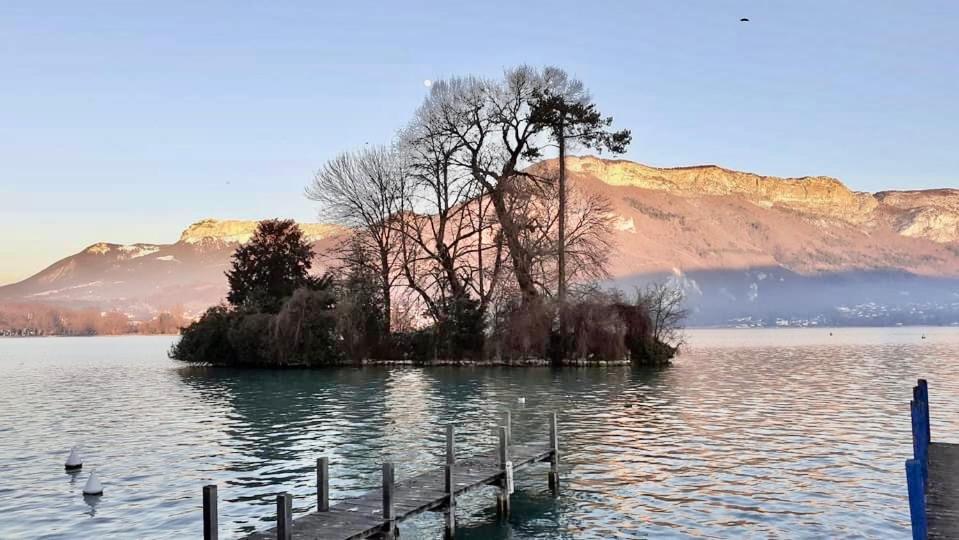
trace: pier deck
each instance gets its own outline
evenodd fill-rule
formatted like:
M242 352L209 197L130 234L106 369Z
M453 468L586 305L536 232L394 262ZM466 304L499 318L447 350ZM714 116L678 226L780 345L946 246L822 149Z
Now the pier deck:
M246 536L243 540L282 540L317 539L344 540L374 537L395 538L399 522L426 511L445 511L445 538L455 537L456 497L487 485L498 485L497 506L500 516L509 516L514 474L535 463L549 461L551 465L548 476L550 490L556 495L559 488L559 453L557 419L555 412L549 415L549 440L513 444L510 412L505 410L502 424L497 427L498 443L496 448L465 459L456 458L454 426L446 427L446 458L443 467L396 482L393 463L383 463L382 489L368 492L356 497L342 499L330 506L329 477L329 461L325 456L317 459L317 511L293 519L292 496L286 492L277 495L276 526L268 530L258 531ZM205 540L218 540L217 486L209 485L203 488L203 535Z
M926 508L928 524L928 539L952 539L959 538L959 444L941 443L934 442L929 444L928 455L928 483L926 489Z
M910 404L911 412L914 457L906 461L906 472L913 540L959 538L959 444L932 442L931 437L928 384L921 378L913 389L913 399Z
M348 540L366 538L382 534L385 526L381 490L375 490L357 497L339 501L326 512L314 512L292 521L292 539L333 539ZM445 475L442 471L430 472L395 483L394 503L397 522L424 512L446 508L449 498L445 489ZM506 474L499 464L496 451L478 458L456 462L454 470L454 496L459 496L486 485L503 483ZM528 444L510 446L514 473L533 463L550 460L553 449L547 444ZM248 535L244 540L272 540L278 538L276 528Z

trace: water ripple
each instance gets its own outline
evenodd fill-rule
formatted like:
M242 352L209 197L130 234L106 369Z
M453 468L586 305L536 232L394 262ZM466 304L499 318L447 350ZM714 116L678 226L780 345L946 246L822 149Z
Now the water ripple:
M314 459L329 455L333 499L348 498L378 487L381 461L393 460L401 477L437 468L444 448L443 423L457 421L458 451L465 456L492 446L499 410L513 408L515 439L546 439L546 412L560 411L563 491L559 500L548 495L544 465L518 475L512 520L501 524L494 518L491 487L461 501L459 538L740 538L907 537L909 525L901 461L911 453L908 402L915 377L930 379L934 439L959 439L959 369L954 355L959 345L959 331L947 329L841 330L789 331L691 331L692 348L670 368L655 370L620 368L576 369L351 369L274 372L184 368L164 358L170 338L67 338L0 340L0 521L1 538L194 538L200 530L200 487L213 481L220 486L221 534L228 539L271 524L276 491L293 492L295 513L309 512L315 504ZM429 513L401 526L405 538L435 538L441 534L441 516ZM61 464L73 444L82 444L86 464L80 474L65 474ZM93 467L106 485L103 498L83 498L79 490Z

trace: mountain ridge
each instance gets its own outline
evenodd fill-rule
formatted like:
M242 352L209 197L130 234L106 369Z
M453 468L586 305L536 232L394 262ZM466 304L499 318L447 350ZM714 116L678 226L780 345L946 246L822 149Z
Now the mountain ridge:
M781 178L731 170L713 165L658 168L627 161L574 156L566 159L571 183L579 189L600 193L610 200L615 221L614 242L617 248L609 263L612 282L629 286L653 279L668 279L687 288L691 299L699 298L701 306L720 306L725 321L770 312L770 304L784 310L801 299L787 300L790 287L773 283L797 283L811 291L822 283L821 306L808 306L807 313L836 308L838 282L854 288L869 282L863 294L848 294L868 304L873 297L904 306L922 297L924 303L944 301L959 311L959 272L959 190L947 188L869 193L852 191L839 180L824 176ZM227 288L224 273L233 250L251 236L257 221L203 219L187 226L173 244L136 243L127 245L97 242L20 282L0 287L0 302L41 300L73 306L100 306L146 317L179 304L194 314L222 300ZM300 225L320 256L327 253L349 230L336 224L306 223ZM546 160L532 167L556 168L557 160ZM759 305L777 294L783 301ZM327 261L318 260L321 270Z

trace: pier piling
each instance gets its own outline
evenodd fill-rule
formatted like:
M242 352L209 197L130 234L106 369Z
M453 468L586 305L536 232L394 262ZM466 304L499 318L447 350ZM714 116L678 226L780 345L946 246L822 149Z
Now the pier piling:
M446 425L446 463L451 464L455 463L455 443L454 439L455 435L455 429L453 424Z
M387 540L393 540L395 537L395 510L394 506L395 494L395 482L394 465L391 463L384 463L382 467L382 493L384 528L384 538Z
M208 485L203 487L203 536L204 540L218 540L218 520L217 497L217 485Z
M559 473L558 469L559 461L558 428L557 421L557 415L554 411L550 417L550 446L552 453L550 463L549 482L548 480L549 487L554 497L558 496L559 492Z
M445 524L444 539L451 540L455 537L455 496L454 465L451 463L447 463L445 467L445 490L447 501L447 505L445 517Z
M317 504L319 512L325 512L329 511L329 461L327 457L322 457L317 460L316 472L317 478Z
M276 536L277 540L292 540L292 495L288 493L282 493L277 495L276 503L277 509L277 521Z
M498 496L498 502L497 506L501 517L505 519L509 517L510 511L510 487L508 467L510 468L508 438L508 429L502 425L498 430L499 436L499 466L504 473L501 484L501 490Z

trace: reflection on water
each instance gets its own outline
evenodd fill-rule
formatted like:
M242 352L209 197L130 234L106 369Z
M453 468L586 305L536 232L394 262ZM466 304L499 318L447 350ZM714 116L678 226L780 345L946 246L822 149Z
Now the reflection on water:
M68 338L0 340L0 538L195 537L200 529L201 486L215 481L219 486L222 535L227 538L270 525L276 491L293 492L296 512L308 512L315 504L315 458L329 455L333 499L377 488L383 460L395 461L399 478L439 466L444 449L443 424L456 421L459 453L467 455L493 445L492 427L501 409L513 408L515 439L546 439L546 412L560 411L563 489L559 500L548 495L545 466L518 474L510 522L496 521L490 490L465 497L459 511L461 538L763 537L906 537L908 524L902 462L910 453L908 402L915 377L930 378L935 439L959 441L959 333L956 329L832 330L720 330L691 332L691 349L666 369L603 368L562 370L475 368L395 369L379 368L268 372L183 367L164 358L171 338ZM428 513L400 526L404 538L434 538L441 532L441 515ZM82 445L86 464L78 475L64 474L62 463L73 444ZM94 466L105 488L103 497L83 498L80 489Z

